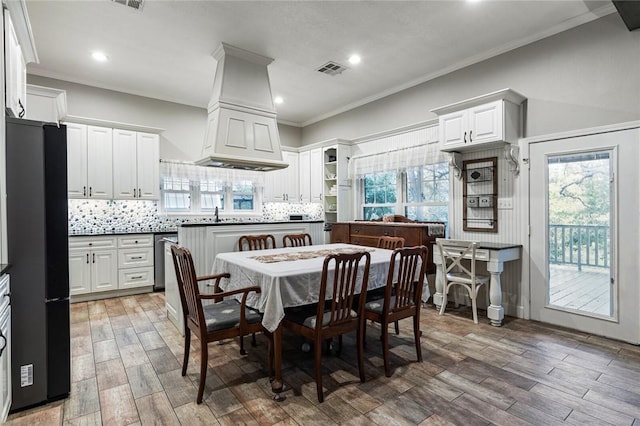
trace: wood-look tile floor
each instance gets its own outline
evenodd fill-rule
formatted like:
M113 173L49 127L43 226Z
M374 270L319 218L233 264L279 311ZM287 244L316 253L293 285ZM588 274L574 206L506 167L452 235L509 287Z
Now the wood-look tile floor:
M439 316L432 306L423 308L422 321L424 363L416 363L410 321L401 322L401 335L391 337L393 376L384 377L377 326L368 325L368 343L365 351L367 383L359 384L353 338L345 338L342 356L331 355L324 358L325 403L318 404L315 391L312 355L299 350L302 340L285 334L284 371L286 401L272 401L264 364L267 340L258 335L258 345L246 356L240 356L238 340L209 344L209 367L204 404L195 404L199 364L198 358L199 342L194 339L187 378L181 376L183 339L165 316L163 293L148 294L72 305L72 386L70 398L61 401L10 415L9 425L115 425L138 424L176 425L219 424L289 425L328 424L520 425L589 424L640 425L640 347L529 321L509 318L501 329L490 326L486 319L477 327L470 321L468 309Z

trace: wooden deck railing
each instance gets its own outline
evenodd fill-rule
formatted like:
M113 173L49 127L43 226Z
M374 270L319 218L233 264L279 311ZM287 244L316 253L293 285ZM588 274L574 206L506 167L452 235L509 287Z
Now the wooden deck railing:
M610 226L583 225L549 225L549 262L552 264L574 264L578 266L578 270L582 270L582 266L588 266L608 268L610 265Z

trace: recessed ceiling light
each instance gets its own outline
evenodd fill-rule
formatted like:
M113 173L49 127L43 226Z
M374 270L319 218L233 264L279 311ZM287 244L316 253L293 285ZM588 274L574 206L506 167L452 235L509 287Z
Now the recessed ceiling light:
M359 55L355 54L354 54L350 56L348 60L350 64L355 65L360 63L361 62L361 58Z
M91 55L93 59L99 62L104 62L108 60L108 58L103 52L95 51Z
M285 101L284 100L281 96L276 96L274 99L274 103L277 104L281 104Z

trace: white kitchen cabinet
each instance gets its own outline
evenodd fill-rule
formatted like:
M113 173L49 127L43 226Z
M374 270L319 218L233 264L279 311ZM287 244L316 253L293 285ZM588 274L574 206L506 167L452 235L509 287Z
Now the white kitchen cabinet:
M11 385L11 316L10 293L10 282L9 275L4 275L0 280L0 375L0 423L5 422L12 402Z
M69 255L69 275L70 295L91 293L114 290L117 289L117 258L115 249L98 249L94 250L70 250Z
M69 275L70 295L75 295L115 290L118 286L117 250L115 237L71 237L69 241Z
M282 151L283 159L289 166L286 168L268 172L265 172L265 183L264 198L266 202L299 202L299 184L298 161L298 153L290 151Z
M323 197L323 159L322 148L318 148L310 151L310 194L311 192L310 202L315 203L322 203Z
M12 116L23 118L26 113L26 66L24 58L10 14L5 10L4 15L5 37L5 95L6 109Z
M135 234L135 235L118 236L118 289L123 289L147 287L153 286L154 282L154 259L153 234Z
M520 106L525 99L522 95L509 89L499 91L432 110L435 113L439 115L439 138L442 151L468 151L488 149L508 143L516 143L521 134Z
M58 89L28 84L26 86L26 96L29 107L26 112L25 118L38 121L58 123L67 116L67 110L66 91Z
M309 203L311 199L311 189L310 182L311 184L310 169L310 151L304 151L299 153L299 183L300 201L304 203Z
M110 295L129 294L133 293L118 293L122 290L136 289L139 294L141 288L147 288L151 291L154 281L154 267L153 234L133 234L117 236L69 237L69 270L70 294L74 296L82 296L83 300L88 300L95 294L102 298L107 291Z
M112 132L110 128L71 123L65 123L67 127L67 150L68 198L113 199L112 165L112 155L113 149Z
M147 199L152 200L159 199L159 135L119 129L113 129L113 171L114 199Z
M299 153L299 169L300 201L308 203L321 203L323 191L323 165L322 148L316 148L316 149L305 151Z
M88 183L87 168L87 126L82 124L66 123L67 131L67 172L68 198L86 198L88 193L87 190Z

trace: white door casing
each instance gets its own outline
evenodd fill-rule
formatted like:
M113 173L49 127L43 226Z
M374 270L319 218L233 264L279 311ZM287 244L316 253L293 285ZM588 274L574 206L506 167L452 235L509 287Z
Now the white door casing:
M529 249L529 283L531 319L572 328L633 343L640 343L640 318L637 307L640 302L640 291L637 281L640 271L638 267L640 228L638 216L640 195L638 189L640 180L638 165L640 158L640 128L595 130L570 136L536 140L528 142L529 160ZM547 160L550 155L609 150L613 156L613 172L611 228L611 266L613 307L613 316L607 319L555 308L547 304L548 266L547 179Z

